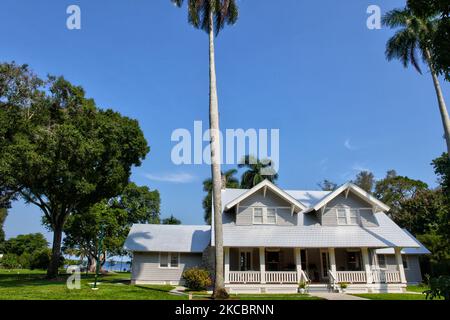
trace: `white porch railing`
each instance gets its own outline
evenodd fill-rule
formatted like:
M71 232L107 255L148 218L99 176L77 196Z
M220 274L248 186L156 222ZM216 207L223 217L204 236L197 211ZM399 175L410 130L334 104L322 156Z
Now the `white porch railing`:
M372 276L373 282L378 283L400 283L401 281L400 277L400 273L397 271L373 270L372 272Z
M260 283L261 281L261 272L259 271L229 271L229 282L232 283Z
M342 282L349 283L366 283L366 272L364 271L337 271L336 274L336 282L339 283L344 283Z
M265 273L266 283L298 283L298 276L296 271L269 271Z
M296 271L286 271L288 272L280 271L281 272L273 271L266 271L265 274L265 283L272 284L276 283L281 284L298 283L298 277ZM261 271L229 271L228 278L229 276L229 283L261 283Z

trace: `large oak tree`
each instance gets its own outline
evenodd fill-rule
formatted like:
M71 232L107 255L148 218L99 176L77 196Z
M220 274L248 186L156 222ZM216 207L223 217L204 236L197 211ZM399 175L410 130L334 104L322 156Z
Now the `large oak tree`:
M73 212L81 211L104 199L108 199L121 193L128 182L132 166L139 166L150 149L137 122L111 110L103 110L97 107L94 100L86 98L82 87L73 85L62 77L49 77L45 84L35 76L25 67L10 64L2 66L0 70L14 70L1 75L6 78L0 81L0 97L2 112L6 110L10 117L6 122L12 122L11 128L20 127L20 130L10 130L2 133L0 140L3 148L0 160L7 188L16 191L29 203L34 204L40 208L53 233L52 256L47 272L47 278L57 278L63 228L66 221ZM26 82L27 78L37 80ZM10 88L4 91L3 86ZM7 95L11 91L15 95ZM18 85L25 87L17 89Z

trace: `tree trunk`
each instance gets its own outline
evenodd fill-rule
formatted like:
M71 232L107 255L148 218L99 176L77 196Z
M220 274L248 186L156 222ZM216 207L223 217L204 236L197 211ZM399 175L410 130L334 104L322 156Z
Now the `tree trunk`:
M58 225L53 228L53 238L52 251L51 258L47 271L47 278L49 279L53 279L57 278L59 265L61 255L61 251L62 229L62 225Z
M219 135L219 121L218 102L216 80L214 45L214 34L213 13L211 9L209 20L209 53L210 89L210 99L209 103L210 119L211 159L211 167L213 187L213 203L214 225L215 247L215 274L213 298L217 299L224 298L228 298L224 286L223 246L222 216L221 207L221 166L220 162L221 158L221 149Z
M443 95L438 78L433 66L430 51L427 49L425 49L425 54L430 70L432 76L435 89L437 96L441 117L444 129L445 137L447 145L447 150L448 156L450 159L450 120L448 112Z

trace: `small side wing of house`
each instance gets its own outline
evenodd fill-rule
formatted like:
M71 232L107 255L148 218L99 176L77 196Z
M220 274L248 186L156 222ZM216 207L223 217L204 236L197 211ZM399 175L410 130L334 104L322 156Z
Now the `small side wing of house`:
M211 226L171 225L134 224L131 229L125 243L125 249L134 252L177 252L202 253L209 244L211 236Z

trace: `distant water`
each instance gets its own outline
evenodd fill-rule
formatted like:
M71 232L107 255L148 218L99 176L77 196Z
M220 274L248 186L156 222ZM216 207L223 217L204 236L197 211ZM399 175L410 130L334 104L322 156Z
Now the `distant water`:
M129 272L130 270L130 264L126 261L120 262L122 261L115 261L111 263L111 261L107 261L103 266L103 269L109 271L113 271L117 272L122 271Z

